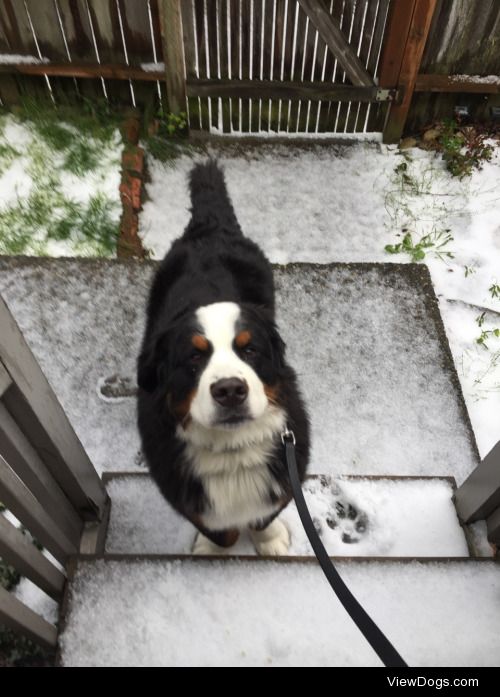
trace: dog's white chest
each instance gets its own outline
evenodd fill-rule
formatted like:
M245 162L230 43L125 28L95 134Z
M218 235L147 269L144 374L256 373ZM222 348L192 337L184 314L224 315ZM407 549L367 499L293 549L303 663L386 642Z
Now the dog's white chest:
M242 527L267 517L277 509L278 505L271 502L270 497L272 493L278 498L283 492L271 474L267 465L272 449L272 443L268 442L232 451L216 453L196 448L187 448L194 471L202 483L209 505L202 517L203 524L209 529L221 530L233 527Z
M267 467L285 423L285 413L279 408L273 407L268 409L264 417L232 431L221 432L207 431L194 423L182 436L186 443L186 454L195 475L200 479L210 506L202 516L202 523L208 528L214 530L221 530L233 527L243 527L253 522L264 519L279 508L279 504L271 502L270 495L281 498L283 491Z

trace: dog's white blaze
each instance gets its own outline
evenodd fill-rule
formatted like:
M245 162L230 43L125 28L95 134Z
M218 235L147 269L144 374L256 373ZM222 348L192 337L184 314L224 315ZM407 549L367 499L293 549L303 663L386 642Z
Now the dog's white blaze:
M203 334L212 345L212 355L201 376L190 410L191 421L184 427L178 427L177 436L186 442L186 454L195 474L201 481L209 502L209 507L202 517L203 524L209 529L218 530L234 527L240 527L265 518L278 509L279 505L271 503L269 495L272 490L278 498L283 493L268 469L269 458L286 423L285 411L268 401L263 384L253 369L234 352L233 347L240 310L236 303L222 302L198 308L196 315ZM247 407L249 420L230 428L216 425L220 409L210 393L211 385L223 378L238 378L246 381L248 388Z
M235 302L221 302L198 308L196 316L205 336L212 345L213 352L207 365L201 376L196 395L191 404L190 413L192 420L206 427L214 427L218 411L218 406L213 399L209 389L211 385L221 379L228 378L238 378L246 381L248 388L247 406L249 416L254 419L260 417L265 411L268 404L263 385L253 369L249 365L239 358L233 349L236 323L240 315L240 308Z

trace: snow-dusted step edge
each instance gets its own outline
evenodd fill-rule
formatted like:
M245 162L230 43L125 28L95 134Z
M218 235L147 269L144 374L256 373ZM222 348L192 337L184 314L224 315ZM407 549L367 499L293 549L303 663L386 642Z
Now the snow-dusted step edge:
M69 590L64 603L59 648L59 663L65 666L375 666L381 664L323 579L321 570L313 560L220 560L159 558L155 560L130 560L82 559L71 566ZM500 566L491 560L407 561L339 561L336 566L351 590L411 666L500 666L500 604Z
M346 477L338 479L327 476L311 476L307 480L303 490L311 513L326 549L331 556L366 557L468 557L471 552L465 533L459 522L452 500L454 482L453 478L391 477ZM192 525L169 506L147 473L117 473L104 474L104 480L112 502L111 514L106 543L106 554L124 554L147 555L162 554L189 555L196 531ZM312 556L312 551L293 502L280 514L291 533L290 557ZM254 549L246 533L242 533L239 541L227 552L231 555L255 555Z

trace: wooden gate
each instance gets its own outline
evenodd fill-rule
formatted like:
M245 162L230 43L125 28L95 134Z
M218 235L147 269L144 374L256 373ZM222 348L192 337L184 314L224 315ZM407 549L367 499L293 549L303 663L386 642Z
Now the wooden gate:
M399 138L409 106L436 0L261 0L207 0L186 2L163 0L164 33L168 64L185 65L185 84L169 85L169 94L177 96L172 101L182 105L187 100L191 127L221 132L273 133L357 133L383 130L386 122L391 141ZM391 119L387 119L388 107L392 101Z
M320 2L316 0L279 1L265 0L204 0L203 3L181 3L186 70L186 89L192 126L224 132L349 133L382 129L386 107L377 106L394 96L394 90L381 90L376 84L390 1L386 0L371 2L352 0Z

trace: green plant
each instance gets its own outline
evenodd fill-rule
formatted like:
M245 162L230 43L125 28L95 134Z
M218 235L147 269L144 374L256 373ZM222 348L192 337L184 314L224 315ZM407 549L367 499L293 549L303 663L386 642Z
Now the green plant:
M445 257L449 258L453 258L453 254L444 248L453 240L449 229L443 230L434 230L430 233L423 235L417 243L413 243L412 234L404 229L405 234L402 241L393 245L387 245L384 247L385 251L391 254L406 253L410 256L413 262L418 262L423 260L427 254L431 253L436 257L444 260Z
M475 342L487 350L490 349L486 343L486 341L493 337L500 338L500 328L496 328L488 330L482 329L480 336L476 338ZM482 328L484 324L485 319L486 311L483 311L475 320L479 327Z
M490 286L489 291L493 299L494 298L500 299L500 285L495 283Z
M167 112L163 117L166 131L169 136L183 135L185 133L187 126L187 116L185 112L180 112L178 115L171 112Z
M441 125L441 134L437 140L438 149L442 154L448 170L452 175L461 179L472 174L474 169L480 169L485 161L490 161L493 154L493 147L486 143L486 135L473 127L460 127L454 119L446 119Z

